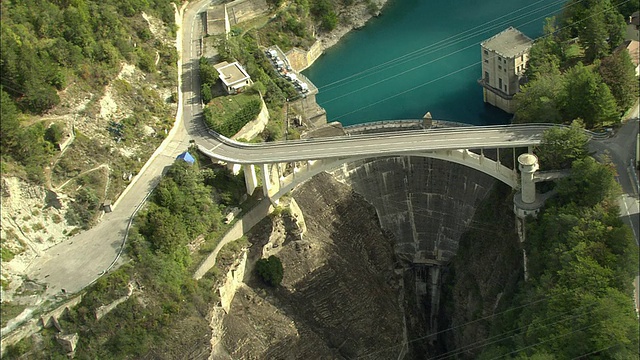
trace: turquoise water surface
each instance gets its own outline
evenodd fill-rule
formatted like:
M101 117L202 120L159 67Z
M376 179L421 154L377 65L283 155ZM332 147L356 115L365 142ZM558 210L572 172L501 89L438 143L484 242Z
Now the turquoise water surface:
M481 87L475 82L481 77L480 54L480 42L513 25L533 39L541 35L544 18L557 14L566 0L497 0L486 2L474 0L389 0L380 17L370 20L364 28L349 33L304 72L319 89L318 104L327 110L328 121L339 121L345 125L349 125L381 120L421 118L428 110L434 119L455 121L478 125L507 123L511 116L493 107L483 103Z

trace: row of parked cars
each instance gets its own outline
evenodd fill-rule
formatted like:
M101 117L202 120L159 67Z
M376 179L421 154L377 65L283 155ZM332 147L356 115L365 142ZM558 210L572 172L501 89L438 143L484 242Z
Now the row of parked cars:
M292 68L279 57L277 51L273 49L269 49L265 52L268 58L270 58L272 63L279 73L282 76L291 82L294 86L299 91L304 94L309 91L308 84L303 81L297 77L297 75L293 72Z

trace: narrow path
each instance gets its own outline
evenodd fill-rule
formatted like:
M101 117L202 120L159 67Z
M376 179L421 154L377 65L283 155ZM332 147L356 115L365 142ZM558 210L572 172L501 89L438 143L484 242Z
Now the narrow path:
M98 169L105 168L107 169L107 184L108 182L109 168L108 164L102 164L90 169L86 170L75 176L69 179L62 184L54 188L51 189L54 191L58 191L60 190L70 182L86 174L96 170Z
M232 227L226 232L216 247L200 265L193 275L194 279L199 280L209 270L216 264L216 259L219 252L225 245L240 238L250 230L254 226L274 210L269 199L265 197L252 209L236 221Z

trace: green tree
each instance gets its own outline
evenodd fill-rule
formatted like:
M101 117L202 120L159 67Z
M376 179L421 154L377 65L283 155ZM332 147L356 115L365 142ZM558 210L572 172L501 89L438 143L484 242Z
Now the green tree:
M201 84L207 84L210 86L214 85L218 81L219 77L219 73L209 62L204 56L199 59L199 68L200 80Z
M44 137L47 141L54 145L55 145L59 144L62 139L63 135L63 127L57 123L53 123L46 129Z
M561 169L570 168L574 161L584 159L589 155L588 148L589 137L584 131L583 124L579 121L573 121L570 127L556 127L549 129L544 132L542 140L536 151L543 169Z
M591 67L587 67L580 63L568 70L565 75L565 87L562 101L563 117L570 120L577 119L583 119L587 128L592 128L600 126L604 123L619 121L619 119L616 102L608 87L602 80L600 76Z
M622 16L612 4L610 0L571 0L565 6L563 14L563 25L571 30L571 35L579 37L580 42L585 50L585 59L589 63L596 59L601 58L610 54L611 50L618 46L624 38L624 34L625 22Z
M558 100L562 98L562 93L564 90L564 82L563 77L557 69L553 71L537 74L536 78L523 86L520 92L516 94L514 98L516 102L515 121L519 123L562 123L561 108L561 104Z
M568 202L572 202L579 206L594 206L603 201L611 203L615 202L615 198L620 192L620 188L615 179L615 170L612 165L606 165L598 163L591 157L577 160L572 164L571 175L558 181L557 188L559 196Z
M625 18L625 19L640 8L640 1L638 0L631 0L627 1L622 1L617 3L617 7L619 11Z
M273 255L272 254L269 258L265 259L261 259L256 262L255 268L257 273L263 281L272 286L278 286L282 282L283 276L283 269L282 264L279 258Z
M555 17L545 18L545 24L543 29L544 35L535 41L529 52L529 60L528 58L525 74L529 80L535 80L538 76L538 74L559 73L562 57L563 59L562 42L557 41L555 34L557 30L555 26Z
M638 80L635 75L635 67L628 52L624 50L616 51L611 55L602 60L598 70L604 82L610 89L612 94L616 100L618 112L624 112L634 104L638 97Z
M202 83L201 86L201 96L202 100L205 105L209 103L213 98L211 87L210 85L206 83Z
M8 94L4 90L0 88L1 101L0 106L0 115L1 119L0 124L0 144L3 155L7 154L10 150L15 147L19 136L20 127L19 112L15 104Z

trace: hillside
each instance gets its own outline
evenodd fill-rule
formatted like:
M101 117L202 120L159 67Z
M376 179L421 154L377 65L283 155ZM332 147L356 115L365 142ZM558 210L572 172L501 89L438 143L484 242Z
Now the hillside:
M2 302L15 301L22 303L15 294L21 292L22 274L33 258L42 254L44 250L93 225L98 222L104 201L114 202L161 141L174 122L176 106L171 100L176 81L176 64L174 8L169 1L142 3L76 1L72 2L28 2L2 2L2 45L0 82L2 89L1 165L2 177L1 219L2 259Z

